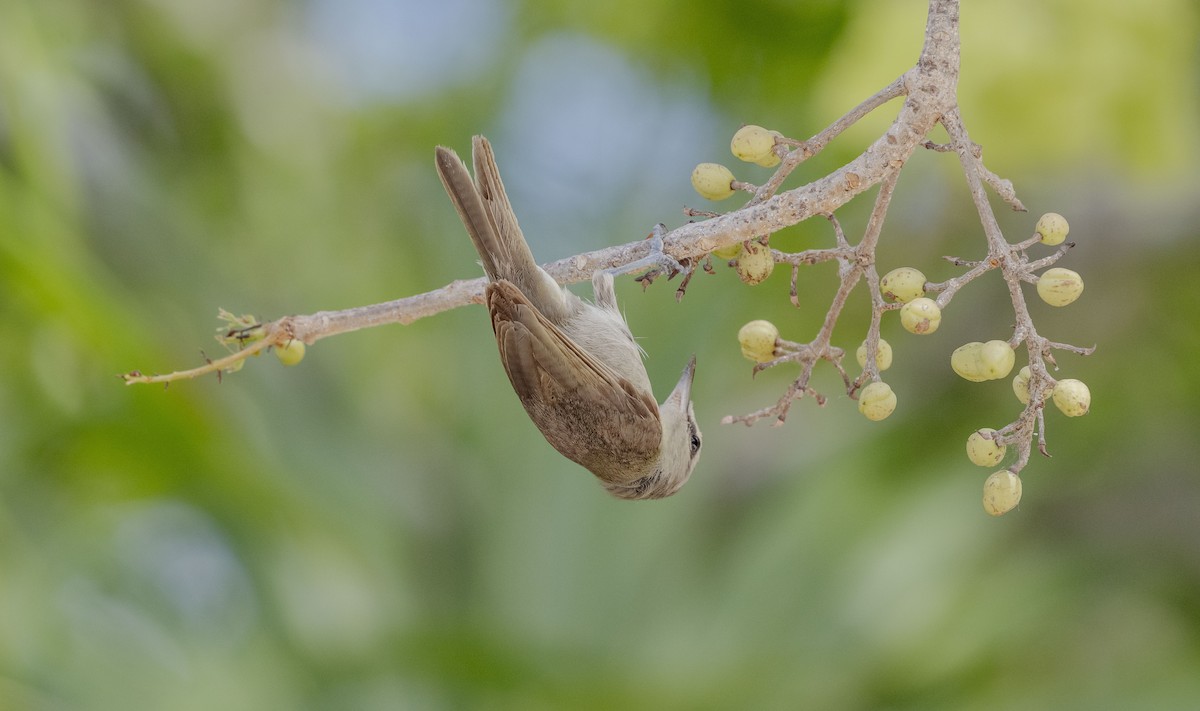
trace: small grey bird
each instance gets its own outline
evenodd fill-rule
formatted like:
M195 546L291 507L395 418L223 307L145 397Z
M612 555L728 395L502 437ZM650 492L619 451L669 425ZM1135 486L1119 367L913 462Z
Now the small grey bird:
M617 305L612 271L598 271L593 275L594 304L580 298L559 284L535 262L504 189L490 143L482 136L473 137L474 182L462 160L450 148L436 147L436 169L480 256L488 279L486 299L503 366L525 409L550 444L563 455L591 471L611 494L624 499L666 498L680 489L690 476L701 452L701 438L689 396L696 358L691 358L677 385L661 406L656 404L640 351Z

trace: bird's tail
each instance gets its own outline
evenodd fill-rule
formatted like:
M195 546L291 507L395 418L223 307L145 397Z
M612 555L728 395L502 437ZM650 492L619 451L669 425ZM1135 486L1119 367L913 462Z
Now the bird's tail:
M438 146L435 153L437 171L464 224L480 257L489 281L508 280L515 283L524 291L538 267L522 233L503 186L490 144L484 136L475 136L473 142L473 156L476 177L473 181L464 163L452 149Z

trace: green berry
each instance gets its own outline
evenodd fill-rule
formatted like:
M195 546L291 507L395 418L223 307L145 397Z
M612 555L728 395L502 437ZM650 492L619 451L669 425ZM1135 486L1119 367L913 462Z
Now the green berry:
M735 190L731 186L734 177L731 171L723 165L712 163L700 163L694 170L691 176L691 182L696 191L704 198L715 201L723 200L734 194Z
M1023 366L1013 380L1012 385L1014 393L1018 400L1023 404L1028 404L1030 399L1029 383L1031 376L1031 371L1029 366Z
M1021 497L1022 487L1020 477L1008 470L1000 470L990 475L984 483L983 506L986 512L993 516L1000 516L1010 511L1018 505Z
M893 413L897 404L897 397L888 384L880 381L869 383L859 394L859 402L858 407L861 413L872 421L879 421L885 419Z
M1050 246L1061 244L1066 238L1069 232L1069 226L1067 220L1060 214L1051 212L1041 216L1036 224L1035 231L1041 238L1042 243Z
M733 136L731 142L731 151L734 156L743 161L755 163L774 155L775 135L770 131L760 126L754 125L747 125L740 128Z
M292 339L282 345L276 345L273 349L276 356L283 365L288 366L294 366L301 362L305 354L306 348L303 342L296 339Z
M1057 382L1052 393L1053 403L1066 415L1072 417L1086 415L1090 408L1090 391L1086 384L1076 379L1064 379Z
M995 380L1007 377L1015 365L1015 352L1005 341L993 340L982 344L978 355L980 372L986 380Z
M751 240L743 245L743 253L737 258L736 269L739 278L748 285L757 285L769 277L774 267L774 259L768 246L762 244L756 240Z
M971 342L957 348L951 355L951 365L953 370L962 377L973 382L979 382L1004 378L1010 373L1015 363L1015 352L1005 341L993 340L985 343Z
M969 436L966 445L967 456L972 463L978 466L992 467L1001 462L1006 452L1006 445L997 444L994 439L997 433L994 429L986 428L981 428Z
M883 297L893 302L908 302L925 295L926 276L920 271L910 267L900 267L887 272L880 281L880 287Z
M1024 365L1013 380L1013 393L1017 399L1021 401L1021 405L1030 405L1030 366ZM1050 400L1051 389L1047 388L1042 390L1042 401Z
M892 348L886 340L879 338L876 352L876 365L879 372L887 370L892 363L893 357L893 353ZM856 351L856 359L860 367L865 368L867 360L867 344L865 340Z
M929 298L919 297L907 302L900 308L900 318L902 326L909 332L920 335L931 334L937 330L941 320L941 311L936 302Z
M974 382L981 382L988 379L984 376L980 363L980 355L984 345L980 342L971 342L961 346L953 351L951 357L951 365L954 372L965 379Z
M778 166L782 160L776 153L772 152L770 154L754 162L756 165L767 168L772 168Z
M1039 278L1037 284L1037 291L1042 300L1051 305L1060 307L1072 303L1080 296L1084 289L1084 284L1080 275L1074 271L1062 268L1052 268L1043 273Z
M714 250L711 253L719 259L728 261L738 258L742 252L743 246L741 242L739 242L732 245Z
M776 326L767 320L756 320L747 323L738 331L738 338L742 353L749 360L760 363L768 362L775 358L775 346L779 336L779 332Z

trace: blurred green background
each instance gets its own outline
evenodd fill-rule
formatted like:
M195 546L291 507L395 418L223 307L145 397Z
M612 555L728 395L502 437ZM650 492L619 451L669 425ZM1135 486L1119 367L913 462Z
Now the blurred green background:
M812 338L834 291L830 264L805 270L795 310L784 271L750 289L726 269L697 277L681 305L668 284L620 289L661 397L691 352L700 359L695 394L706 450L691 483L672 500L633 504L608 498L587 473L555 454L524 415L504 376L480 306L319 342L296 369L264 357L227 379L125 388L116 374L192 367L221 349L211 339L217 306L266 318L386 301L480 274L474 254L431 166L436 143L467 151L472 133L489 135L535 253L546 260L639 238L657 221L680 225L682 206L708 207L687 184L694 163L727 158L729 135L747 121L805 138L914 64L926 14L921 0L594 3L371 0L0 0L0 709L1194 709L1200 707L1199 281L1198 8L1183 0L974 0L963 7L962 112L990 167L1015 182L1030 214L997 210L1011 240L1025 237L1042 211L1066 214L1078 245L1061 264L1084 274L1087 293L1065 310L1032 301L1039 328L1053 339L1100 347L1090 359L1063 354L1060 375L1087 381L1095 402L1087 418L1046 414L1051 460L1034 455L1020 510L994 520L978 504L985 472L966 461L962 443L977 426L1001 426L1019 413L1007 381L967 384L946 367L957 344L1008 336L1012 314L994 274L958 295L935 336L914 338L887 320L899 410L882 424L862 419L828 367L817 372L828 406L799 401L784 428L719 426L719 418L771 404L795 372L782 368L752 378L734 337L745 320L771 318L795 341ZM918 153L904 170L879 253L881 270L910 263L938 281L956 273L940 255L979 256L984 241L952 156ZM893 104L837 142L792 181L813 179L855 155L894 115ZM796 250L830 243L829 225L817 219L779 234L772 244ZM865 334L865 299L856 294L835 338L852 349ZM852 237L863 229L868 197L839 213ZM761 181L768 171L740 166L739 177Z

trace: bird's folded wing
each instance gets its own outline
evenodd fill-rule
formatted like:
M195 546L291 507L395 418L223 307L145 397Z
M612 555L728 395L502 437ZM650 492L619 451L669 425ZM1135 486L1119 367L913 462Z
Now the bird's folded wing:
M605 478L588 461L594 456L616 456L632 465L657 456L661 443L662 431L658 407L651 394L640 390L605 364L584 350L541 314L512 283L501 280L488 284L487 300L502 362L515 390L532 418L549 440L559 451ZM567 452L564 447L577 447L579 452Z

